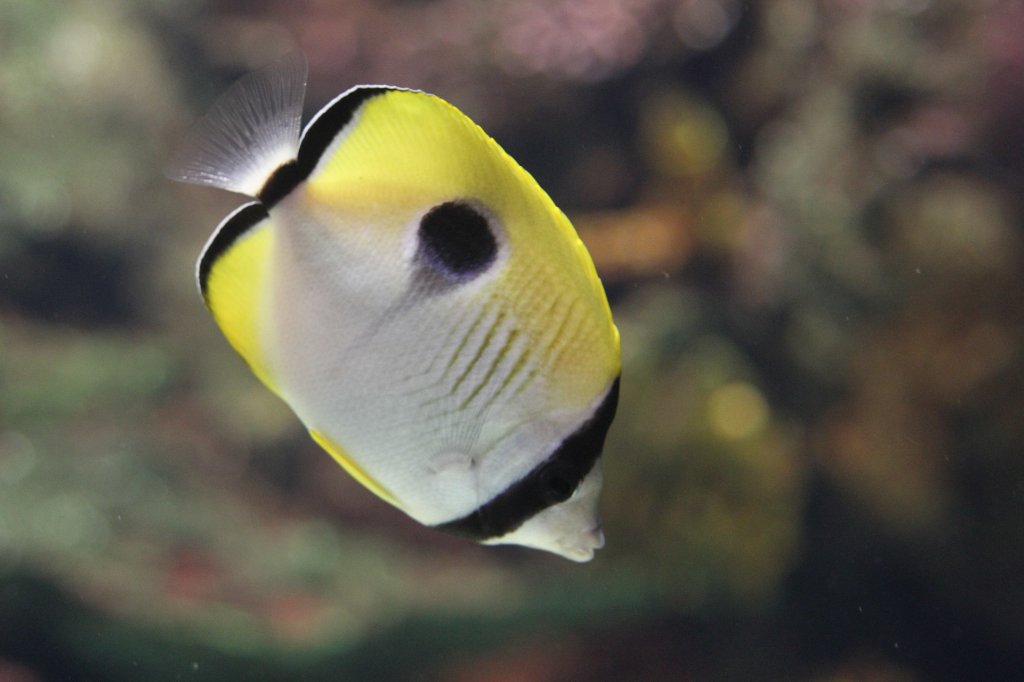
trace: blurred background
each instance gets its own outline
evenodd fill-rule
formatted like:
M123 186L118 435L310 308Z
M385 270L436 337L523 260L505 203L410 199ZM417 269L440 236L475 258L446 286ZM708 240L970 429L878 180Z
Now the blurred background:
M0 0L0 681L100 680L731 680L894 681L1015 679L1024 669L1024 5L1014 0L390 0ZM623 338L623 395L605 453L605 548L586 566L518 548L482 548L420 527L361 488L312 443L290 412L258 383L220 335L194 289L193 264L210 231L241 198L163 180L160 168L190 125L233 80L298 46L311 62L307 115L355 83L390 83L439 93L475 119L536 177L576 224L605 282Z

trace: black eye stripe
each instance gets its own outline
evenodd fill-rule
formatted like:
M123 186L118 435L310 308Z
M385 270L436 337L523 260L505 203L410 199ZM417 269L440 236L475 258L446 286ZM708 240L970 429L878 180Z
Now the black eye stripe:
M568 498L591 470L601 453L606 435L616 412L620 380L616 378L599 407L591 418L564 440L550 457L504 491L471 513L461 518L435 526L439 530L476 540L500 537L513 531L542 510ZM560 478L558 494L551 489L552 475ZM562 497L566 488L569 494Z
M544 498L552 504L557 504L571 497L579 483L572 469L558 461L549 463L539 474L540 478L540 485L544 494Z

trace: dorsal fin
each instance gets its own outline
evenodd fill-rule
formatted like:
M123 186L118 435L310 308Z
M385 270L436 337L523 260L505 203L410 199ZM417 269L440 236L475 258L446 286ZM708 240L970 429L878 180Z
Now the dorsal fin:
M182 146L172 158L165 171L167 177L182 182L217 187L255 197L278 168L297 157L307 74L307 64L302 52L294 51L261 69L244 76L217 100L209 112L193 126Z

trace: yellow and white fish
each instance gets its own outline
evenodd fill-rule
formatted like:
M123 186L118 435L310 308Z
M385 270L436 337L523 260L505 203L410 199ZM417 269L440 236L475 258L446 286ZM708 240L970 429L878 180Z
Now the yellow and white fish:
M198 284L205 302L223 333L260 379L295 411L315 440L363 485L419 522L489 544L511 543L547 550L576 561L588 561L605 542L596 510L601 482L599 455L616 409L620 363L619 336L593 263L570 223L530 175L458 109L434 95L388 86L357 86L336 97L299 132L307 73L305 58L296 52L238 81L198 124L167 171L174 180L229 189L255 198L219 223L198 261Z

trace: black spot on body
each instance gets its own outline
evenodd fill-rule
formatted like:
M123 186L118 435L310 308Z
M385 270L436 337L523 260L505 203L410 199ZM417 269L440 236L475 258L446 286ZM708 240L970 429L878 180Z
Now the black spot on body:
M485 271L496 260L498 244L487 216L469 203L460 201L450 201L436 206L426 213L421 220L418 232L418 248L415 258L419 271L416 276L430 289L446 288L471 279Z

